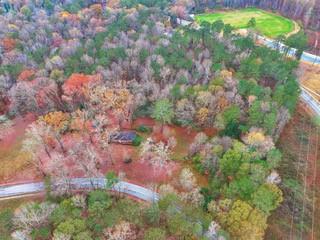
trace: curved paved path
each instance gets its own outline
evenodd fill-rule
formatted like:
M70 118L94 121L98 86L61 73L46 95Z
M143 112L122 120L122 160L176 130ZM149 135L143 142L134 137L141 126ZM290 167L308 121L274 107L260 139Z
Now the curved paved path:
M320 116L320 105L318 101L313 97L312 96L309 92L302 87L301 88L301 94L300 96L303 101L308 104L309 107L319 116Z
M34 183L30 183L13 185L9 186L0 186L0 200L13 197L23 197L27 195L45 192L45 186L44 182L36 182ZM122 181L118 182L120 183L115 184L112 190L117 192L124 193L130 196L132 196L145 201L159 201L159 195L155 192L143 187L137 185ZM77 190L100 189L104 189L106 185L106 179L102 178L74 178L70 180L70 185L72 190ZM52 184L53 188L54 187L60 184Z
M280 44L273 40L259 35L256 35L257 39L259 40L266 46L273 49L277 49L281 52L282 52L286 51L287 47L287 46L282 43L280 43ZM303 52L302 57L301 55L301 60L312 64L320 64L320 56L314 55L307 52ZM296 52L296 49L294 48L290 48L288 52L288 55L292 57L294 57Z

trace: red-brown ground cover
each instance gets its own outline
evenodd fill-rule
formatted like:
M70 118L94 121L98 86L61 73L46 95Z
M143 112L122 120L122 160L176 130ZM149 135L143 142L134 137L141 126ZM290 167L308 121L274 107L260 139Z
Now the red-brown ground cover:
M124 124L126 129L134 129L141 125L149 126L154 131L150 134L141 134L144 138L151 137L155 140L166 142L169 137L175 137L177 141L177 145L172 152L172 161L163 168L155 168L149 163L141 161L139 155L139 148L132 146L116 144L111 144L109 151L111 152L112 162L109 158L109 154L105 151L99 150L99 154L102 159L100 168L102 175L109 171L114 171L118 173L123 173L127 181L142 185L147 186L153 183L159 184L173 181L174 178L185 164L184 159L188 152L188 147L198 132L190 128L186 128L172 125L165 125L161 133L161 128L152 118L140 118L134 121L132 125L128 123ZM16 182L40 180L41 176L29 165L25 162L24 169L20 168L16 171L8 172L6 178L0 179L2 183L16 183ZM14 132L0 143L0 148L7 148L10 152L20 150L18 149L11 149L15 142L22 138L26 127L35 118L28 118L14 121L16 122ZM79 133L68 133L63 136L62 140L66 149L70 149L74 144L83 138ZM71 161L65 161L66 168L70 168L73 177L81 177L82 173L73 169L74 167ZM206 129L205 132L212 137L217 132L213 129ZM49 163L50 160L44 152L41 157L45 164ZM124 163L126 158L132 158L131 163ZM13 170L16 167L12 165ZM89 138L85 140L89 142Z
M2 133L0 143L0 179L1 183L12 182L10 181L18 182L31 181L35 179L35 175L33 169L29 168L29 164L26 161L23 155L20 154L22 140L25 132L26 127L35 120L35 116L30 114L23 117L18 117L13 120L13 126L6 130L6 135Z

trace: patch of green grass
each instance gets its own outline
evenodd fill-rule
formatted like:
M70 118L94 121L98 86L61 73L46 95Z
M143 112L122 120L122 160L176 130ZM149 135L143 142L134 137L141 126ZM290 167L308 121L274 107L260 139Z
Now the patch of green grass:
M253 8L248 8L244 9L236 10L196 15L196 21L200 23L204 21L212 23L218 20L222 20L225 24L229 24L238 29L242 29L247 28L248 21L252 18L255 18L256 22L255 30L264 35L268 37L274 38L280 35L285 35L291 32L295 29L295 25L293 21L284 17L268 12L259 9Z

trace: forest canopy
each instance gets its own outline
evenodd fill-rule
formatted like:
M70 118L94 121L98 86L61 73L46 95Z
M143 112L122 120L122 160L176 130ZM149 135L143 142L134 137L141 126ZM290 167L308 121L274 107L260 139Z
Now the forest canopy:
M14 239L166 239L170 237L177 239L263 239L267 224L267 219L283 200L283 194L279 185L282 179L276 171L283 154L274 146L283 129L295 111L300 92L295 73L299 61L290 58L285 54L257 44L251 35L243 36L234 32L231 26L220 21L211 23L203 22L199 28L177 25L175 20L179 12L169 1L141 0L121 0L119 6L112 9L88 0L69 1L16 1L4 4L0 17L0 100L1 126L10 126L14 119L31 115L36 119L27 127L21 151L42 178L63 184L44 203L34 203L22 206L19 213L12 217L13 225L8 227ZM111 137L128 128L139 133L132 142L133 146L128 147L138 159L140 166L145 164L156 172L173 170L175 179L173 185L156 183L160 198L159 202L147 207L130 200L119 199L102 190L73 197L67 180L78 175L88 178L104 177L106 171L118 166ZM194 133L191 139L177 139L167 130L171 126ZM155 135L157 126L133 126L133 120L146 119L157 123L161 127ZM132 156L123 156L126 164L132 164ZM197 176L204 178L206 184L198 184ZM188 149L180 157L179 147ZM28 219L33 213L38 219ZM295 42L294 36L287 41ZM303 39L299 34L296 38Z

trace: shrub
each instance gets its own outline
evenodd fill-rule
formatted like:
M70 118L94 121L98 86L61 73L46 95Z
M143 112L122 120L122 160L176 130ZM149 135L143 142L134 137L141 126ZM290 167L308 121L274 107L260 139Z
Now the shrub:
M211 82L212 85L217 86L223 86L224 84L224 80L222 78L218 77L218 78L213 79Z
M61 233L66 235L70 235L73 236L85 230L86 230L86 225L84 220L78 219L69 219L59 224L55 231L55 234Z
M151 133L152 132L152 128L144 125L140 125L135 129L139 132L146 133Z
M192 157L192 161L197 171L201 173L202 174L206 173L205 172L205 168L202 164L202 160L203 160L200 154L197 154Z
M141 142L142 144L143 139L140 135L136 135L132 142L132 145L135 146L140 146Z
M159 206L160 210L164 211L168 209L170 206L174 206L180 204L181 202L179 198L176 194L170 193L172 194L168 194L162 197L161 198L159 201Z
M106 236L106 239L113 240L135 240L136 238L136 230L133 224L132 224L129 222L123 221L121 222L112 228L109 228L104 231L104 235Z
M151 116L152 112L152 104L151 102L147 102L147 103L143 105L138 107L134 112L133 114L133 118L144 117Z
M142 212L139 204L135 202L128 199L122 199L117 202L117 209L119 209L121 216L122 220L124 220L133 224L137 226L142 226L143 221L142 216Z
M223 112L223 116L224 122L226 125L232 122L238 122L239 118L240 118L241 112L240 108L236 105L233 105L229 107Z
M85 231L83 232L82 232L78 234L74 237L72 238L75 240L92 240L90 232L86 231Z
M226 125L224 130L220 132L220 135L223 136L227 136L235 138L237 138L239 139L241 134L241 130L239 125L236 121L232 121L230 122Z
M165 240L166 238L166 234L165 230L164 230L160 228L151 228L146 231L144 236L144 240Z
M89 195L88 201L88 205L90 206L97 202L105 203L110 201L110 197L106 192L98 190L94 191L92 191Z
M148 224L158 224L160 220L160 210L158 205L156 204L152 204L149 208L145 209L144 214L145 219Z
M194 175L190 169L186 168L184 168L181 172L179 179L180 184L184 190L189 190L193 189L196 185L196 179Z
M11 210L7 209L0 212L0 232L1 238L2 236L4 240L8 240L11 239L10 236L10 232L12 229L13 225L12 220L13 214Z
M51 235L50 228L48 227L40 227L42 228L37 228L33 229L32 234L31 232L32 239L49 239L50 235Z

